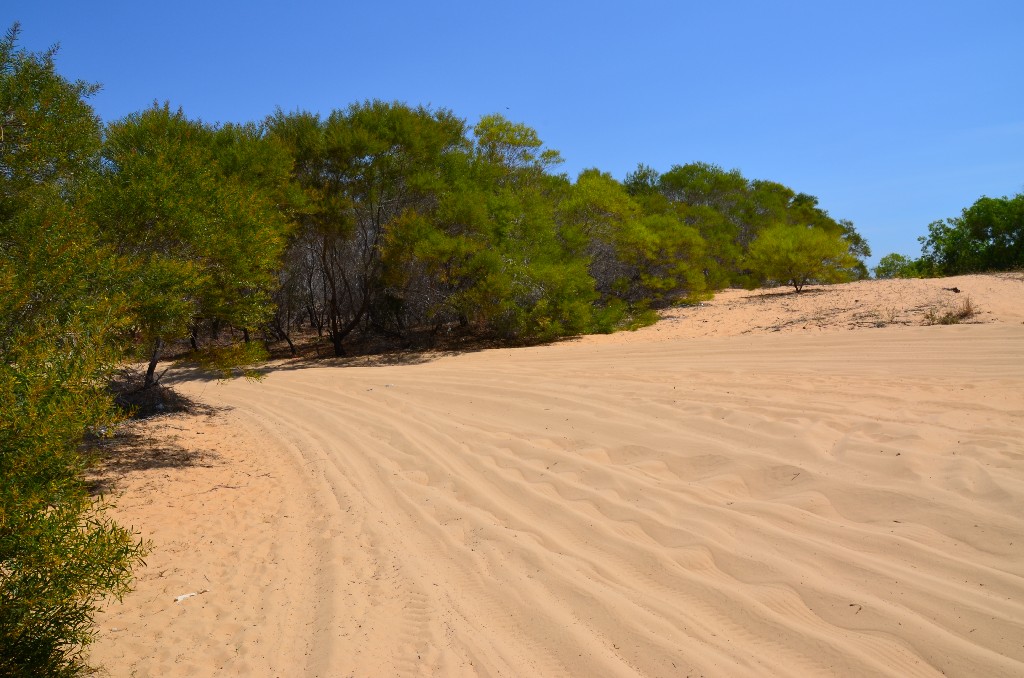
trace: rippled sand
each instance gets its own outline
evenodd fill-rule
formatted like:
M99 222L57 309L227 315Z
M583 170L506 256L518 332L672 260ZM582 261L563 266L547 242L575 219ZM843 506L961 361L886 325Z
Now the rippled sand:
M869 281L803 293L727 291L705 306L677 310L645 330L526 349L484 351L384 367L277 365L261 383L181 380L180 391L225 411L212 416L168 417L150 424L147 432L169 448L191 451L190 463L134 470L120 482L119 516L152 537L156 546L135 592L100 616L103 637L92 656L114 676L271 675L296 676L486 675L495 676L1024 676L1024 284L1019 276L974 276L928 281ZM921 326L927 311L960 304L968 295L980 313L965 325Z

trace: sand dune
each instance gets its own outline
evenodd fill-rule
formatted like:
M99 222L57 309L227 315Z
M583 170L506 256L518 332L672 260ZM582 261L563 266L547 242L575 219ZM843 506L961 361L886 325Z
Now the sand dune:
M276 365L259 384L178 378L181 392L225 410L213 416L167 417L148 426L155 439L197 455L190 464L135 470L120 482L119 516L151 536L156 547L134 593L104 613L93 658L115 676L275 675L294 676L484 675L489 676L1021 676L1024 664L1024 282L1012 276L972 276L932 281L868 281L797 296L729 291L704 306L673 311L663 322L643 330L526 349L492 350L388 367ZM968 295L982 312L967 325L920 326L927 309L958 303Z

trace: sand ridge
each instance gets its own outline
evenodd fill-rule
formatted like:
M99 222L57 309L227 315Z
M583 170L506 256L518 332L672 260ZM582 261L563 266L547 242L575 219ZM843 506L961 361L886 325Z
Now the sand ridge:
M202 452L199 464L133 471L120 483L119 516L146 532L157 544L135 592L98 619L104 636L92 654L113 675L852 676L1012 676L1024 674L1024 342L1024 285L1019 276L968 276L930 281L865 281L798 296L729 290L701 307L673 310L663 322L642 330L524 349L498 349L386 367L276 365L261 383L180 378L177 389L225 411L213 417L172 417L153 423L153 436ZM921 326L926 308L956 303L967 294L981 311L971 325Z

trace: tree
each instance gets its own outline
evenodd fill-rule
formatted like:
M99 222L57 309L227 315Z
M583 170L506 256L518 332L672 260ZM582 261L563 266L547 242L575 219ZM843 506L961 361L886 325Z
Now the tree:
M479 223L486 248L474 257L474 279L456 299L461 311L473 324L509 339L537 338L546 339L589 331L592 325L593 303L597 296L585 259L572 246L572 234L558 226L557 204L569 191L568 178L547 173L562 161L559 152L544 147L536 132L524 124L512 122L499 115L483 116L473 130L474 142L472 169L473 182L478 188L483 221Z
M268 122L273 135L284 141L293 153L296 178L309 199L299 218L301 226L289 249L287 270L278 296L291 308L307 307L313 325L321 321L337 355L344 354L343 341L354 331L404 340L411 328L452 328L513 338L552 337L588 330L595 293L583 256L568 245L569 231L559 231L554 211L569 182L546 171L560 160L556 151L545 149L533 129L495 115L483 117L470 138L465 122L447 112L374 101L333 112L326 120L307 113L277 114Z
M852 221L848 220L839 220L838 224L841 228L842 237L847 243L849 247L849 253L854 257L855 261L854 265L850 269L851 278L859 280L863 280L871 277L864 260L871 256L871 250L866 240L856 230Z
M871 251L865 239L856 230L852 221L846 220L837 221L831 218L827 211L820 209L818 198L800 192L792 197L787 208L785 218L786 223L817 228L831 235L839 235L847 244L849 253L852 257L850 265L847 271L849 279L865 279L870 275L863 260L871 255Z
M70 82L55 73L56 47L41 53L29 53L16 47L20 26L14 23L0 42L0 154L3 170L0 174L0 219L9 217L28 193L41 186L52 187L64 198L74 194L93 170L100 143L99 122L86 100L100 89L98 85L82 81Z
M358 328L370 324L385 331L402 331L404 312L423 306L422 294L430 294L415 282L414 269L402 270L411 250L390 251L400 241L406 249L415 245L408 240L412 228L437 209L449 184L451 156L459 152L468 153L464 122L448 112L409 107L403 104L372 101L332 112L325 121L310 113L276 114L267 121L272 136L280 140L292 153L295 180L307 194L307 207L298 214L300 227L287 258L289 265L303 267L302 272L287 274L290 281L301 280L311 319L322 308L323 323L337 355L344 355L343 341Z
M647 215L632 197L628 188L598 170L586 170L580 174L571 193L563 199L559 207L563 230L576 229L575 248L589 257L588 270L593 278L603 306L613 308L625 301L628 316L641 313L652 306L665 305L704 291L706 284L705 276L707 244L697 230L680 217L683 211L666 210Z
M1024 192L1013 197L992 198L982 197L963 212L962 223L973 239L984 245L983 266L989 270L1007 270L1024 265Z
M623 182L623 186L630 195L635 197L638 196L650 195L657 192L660 175L655 169L640 162L635 170L627 174Z
M814 227L780 224L764 230L751 245L746 258L746 263L762 281L777 284L791 284L799 294L806 284L813 282L827 283L844 282L850 279L849 270L857 261L849 252L849 243L837 234L831 234Z
M950 275L993 270L1007 270L1024 265L1024 192L1012 198L994 198L982 197L971 206L963 210L961 216L931 223L928 227L928 235L918 239L922 246L921 269L936 275Z
M96 90L95 86L67 81L55 72L55 50L32 54L17 48L17 24L0 43L0 217L0 476L0 675L71 676L86 670L82 649L94 638L93 616L104 597L122 595L130 585L132 568L141 562L145 549L134 534L109 520L105 502L90 497L80 476L86 462L78 450L86 430L100 436L117 419L104 381L119 359L128 317L126 263L102 245L82 206L100 145L100 124L85 99Z
M145 387L157 382L155 370L166 341L194 335L201 322L211 323L215 331L225 325L247 330L262 325L270 315L273 289L289 223L281 205L290 166L285 150L262 138L259 128L230 126L218 129L190 119L165 104L131 115L108 126L103 150L104 166L92 208L106 240L122 254L138 262L133 298L140 337L150 348Z
M508 178L535 175L561 163L562 159L558 151L551 149L545 149L535 130L524 124L510 121L498 114L484 115L473 129L478 157L493 167L512 171L502 172Z
M716 165L698 162L673 167L655 180L650 169L642 165L627 177L627 187L646 214L672 214L697 230L706 244L707 257L704 266L705 281L708 289L717 289L730 284L754 284L743 264L743 257L753 242L763 230L777 224L797 225L817 228L831 234L840 234L849 243L849 253L854 256L849 272L853 277L864 278L868 273L862 259L870 255L870 249L849 221L834 221L813 196L797 192L777 182L761 180L748 180L737 170L726 170ZM652 182L656 187L656 192L651 191Z
M80 475L86 464L78 450L84 431L108 431L118 419L103 384L121 356L117 341L126 321L127 301L120 262L101 247L88 223L52 191L41 187L26 206L0 225L0 364L0 536L0 675L66 675L82 667L81 651L94 637L92 618L100 601L108 595L119 596L128 590L132 567L141 561L144 549L134 535L105 517L106 504L89 496Z
M878 264L874 269L874 276L878 279L909 278L915 276L915 262L902 254L893 253L884 256L880 259Z

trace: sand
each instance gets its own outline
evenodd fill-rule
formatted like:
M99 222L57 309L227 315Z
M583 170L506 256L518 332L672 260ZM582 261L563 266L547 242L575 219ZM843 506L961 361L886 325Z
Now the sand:
M675 310L648 329L524 349L499 349L372 367L278 363L261 382L205 380L185 370L173 377L180 392L222 410L209 415L161 417L144 426L164 452L118 479L118 517L151 537L155 547L133 593L98 617L102 636L91 655L111 676L478 676L1022 676L1024 668L1024 279L1003 275L905 281L872 281L792 293L727 291L702 306ZM980 314L962 324L923 326L926 313L960 305L968 295Z

